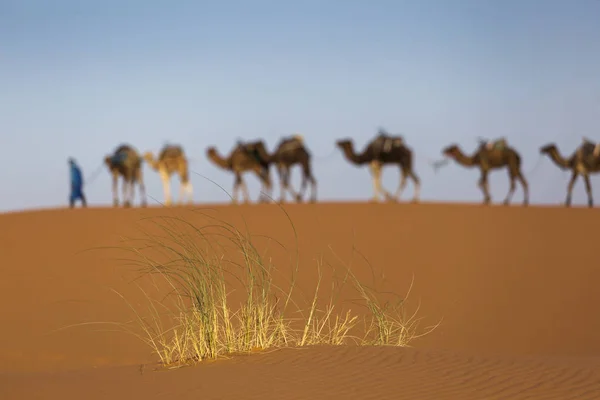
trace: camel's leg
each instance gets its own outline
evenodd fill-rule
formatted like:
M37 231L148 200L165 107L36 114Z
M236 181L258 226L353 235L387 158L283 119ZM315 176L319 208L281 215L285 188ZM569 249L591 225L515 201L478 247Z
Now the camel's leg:
M297 200L298 203L301 203L304 197L304 195L307 189L309 180L309 175L304 168L305 167L302 167L303 171L302 170L301 183L299 190ZM311 195L314 189L315 188L311 188ZM313 201L311 196L311 202Z
M393 198L390 197L390 200L399 201L399 199L405 189L407 182L407 171L403 168L400 169L400 174L401 176L399 185L395 193Z
M244 203L248 203L250 202L249 193L246 185L243 179L242 178L241 172L237 172L239 173L236 173L236 186L237 188L242 190L242 194L244 198ZM239 202L237 201L237 192L235 198L235 203Z
M308 163L302 165L303 169L303 177L301 191L301 198L303 197L307 187L307 183L310 182L311 186L311 193L310 202L316 202L317 192L316 194L317 188L316 181L312 173L311 167Z
M188 165L186 160L180 167L179 171L180 181L184 189L184 192L187 193L188 201L189 204L193 204L193 186L190 180L189 175Z
M420 180L416 174L411 170L409 170L408 173L411 178L412 178L414 185L414 189L413 202L418 202L420 199Z
M489 193L488 175L488 171L486 170L482 170L481 173L481 177L478 185L481 189L483 193L484 197L484 199L483 204L488 205L491 201L491 197Z
M592 208L593 206L593 196L591 184L590 179L588 174L584 174L586 175L583 175L584 180L587 194L588 198L588 207Z
M170 206L172 204L172 200L170 184L170 178L167 172L162 168L161 168L159 172L163 187L164 197L166 206ZM180 199L181 201L181 196Z
M130 197L129 195L131 186L131 180L129 176L128 176L123 179L122 191L122 195L124 202L124 207L127 208L131 206Z
M506 197L503 203L505 205L509 205L513 195L516 188L516 179L515 175L513 171L510 171L509 174L510 187Z
M184 182L180 181L180 187L178 199L178 205L183 205L183 203L186 192L184 184Z
M382 192L381 185L381 165L377 161L370 163L370 166L374 191L374 195L372 199L373 202L379 202L379 196Z
M250 197L248 189L246 184L245 181L242 180L240 184L241 190L242 188L242 193L244 197L244 203L250 203Z
M193 196L194 192L192 183L190 182L192 181L187 180L185 184L186 192L187 192L189 204L192 204L193 202Z
M279 177L280 185L280 198L279 202L284 204L285 200L287 184L287 174L288 172L285 167L281 165L277 165L277 169Z
M288 165L282 165L282 170L285 171L285 175L284 173L283 178L282 184L285 191L290 193L293 199L297 202L301 202L302 198L302 197L299 192L296 192L292 186L290 182L291 174L291 167Z
M188 204L193 204L193 188L191 183L189 179L189 173L187 160L180 160L178 165L176 174L178 174L180 183L179 204L182 205L184 201L184 197L187 197Z
M241 181L241 173L237 172L235 172L234 184L233 188L232 199L232 203L237 204L239 199L239 192Z
M372 175L373 194L372 201L374 202L378 202L379 198L379 193L378 188L379 190L378 181L378 165L375 161L370 164L371 175Z
M272 194L272 187L268 169L261 169L259 172L259 177L261 181L263 189L261 190L261 194L260 196L261 202L265 202L268 203Z
M140 198L140 203L142 207L146 207L147 205L146 193L145 189L145 185L143 180L143 176L141 168L136 169L136 180L139 186ZM132 195L134 194L134 190L133 181L131 189Z
M313 203L317 201L317 184L316 180L312 174L312 171L308 178L311 184L311 200L309 200Z
M290 182L291 173L289 172L288 171L287 182L287 187L292 196L297 203L301 203L302 201L303 196L302 192L306 191L305 190L305 189L301 191L296 192ZM301 185L305 188L307 186L304 182L304 178L303 176L303 181Z
M529 189L527 180L526 180L521 172L522 171L518 171L516 177L520 182L523 189L524 195L523 206L528 206L529 202Z
M184 197L187 198L188 203L191 204L193 201L193 188L191 182L188 180L182 180L184 179L180 180L180 185L179 204L183 204L183 201Z
M377 177L378 193L382 195L382 197L389 201L393 201L395 200L391 193L389 192L383 187L382 182L382 178L383 164L377 161L372 163L377 165Z
M301 163L302 171L302 181L300 189L298 196L298 202L301 202L307 189L309 181L311 185L311 191L310 202L316 202L316 182L312 173L312 169L309 161L305 161Z
M118 189L118 173L114 172L112 174L112 186L113 200L113 204L114 208L119 206Z
M132 179L129 189L130 205L131 206L133 206L135 203L135 186L136 188L137 181L136 179Z
M575 169L572 174L572 176L569 182L567 190L567 196L565 201L565 205L566 207L570 207L571 206L572 192L576 181L579 175L577 171Z

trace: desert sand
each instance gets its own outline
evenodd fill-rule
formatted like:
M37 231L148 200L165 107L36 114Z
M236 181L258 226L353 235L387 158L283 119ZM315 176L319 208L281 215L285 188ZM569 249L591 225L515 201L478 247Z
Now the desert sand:
M0 319L2 326L0 345L0 399L256 399L477 399L600 399L600 289L600 273L596 229L600 224L600 209L531 206L527 208L460 204L378 204L324 203L283 206L295 228L295 234L285 213L277 205L204 205L191 208L164 208L45 210L9 213L0 216ZM201 210L253 234L276 265L284 265L297 255L299 262L299 285L310 289L316 274L316 260L348 263L356 274L367 279L373 274L366 259L381 279L381 289L403 293L413 284L408 303L417 307L423 326L441 323L435 330L403 347L322 346L271 350L175 369L159 368L150 348L134 336L95 325L75 325L87 322L131 320L131 311L111 289L115 289L134 302L142 299L132 280L137 276L130 266L118 259L122 236L137 237L139 220L148 216L175 215L192 223L206 224L204 215L192 209ZM280 245L267 247L263 234L277 239Z

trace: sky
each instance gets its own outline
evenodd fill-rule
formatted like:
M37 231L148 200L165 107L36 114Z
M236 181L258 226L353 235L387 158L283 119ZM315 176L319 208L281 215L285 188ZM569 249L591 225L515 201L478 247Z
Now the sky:
M481 202L483 196L477 186L480 172L451 163L435 174L429 162L441 159L441 149L454 142L469 153L475 150L478 137L495 138L503 136L520 152L532 203L559 204L564 201L569 174L558 170L548 158L540 159L539 147L554 141L564 155L570 155L584 136L600 142L600 0L511 0L394 0L212 1L106 0L99 2L76 0L0 0L0 147L2 154L0 211L67 206L69 193L68 157L75 157L87 178L85 190L90 206L111 205L111 178L101 159L125 142L142 151L158 152L166 142L182 145L189 159L195 203L228 202L230 197L216 183L231 193L234 176L210 163L204 153L210 145L227 155L237 140L264 139L270 152L283 136L301 132L312 155L313 170L318 183L319 201L365 201L374 194L368 168L350 165L335 146L336 139L351 138L360 151L381 127L403 136L415 154L414 167L422 182L421 200ZM144 176L150 205L164 200L159 175L145 165ZM493 201L501 202L509 189L506 169L489 174ZM387 165L384 169L384 186L392 192L398 186L399 168ZM244 176L254 201L261 187L255 175ZM581 179L574 189L574 204L587 202ZM300 182L300 167L293 167L292 180L297 189ZM408 201L414 193L411 182L401 198ZM273 167L274 195L279 196L278 178ZM178 177L172 177L173 195L178 196ZM520 204L523 194L519 187L512 200ZM599 178L592 179L600 203ZM96 180L88 179L100 168Z

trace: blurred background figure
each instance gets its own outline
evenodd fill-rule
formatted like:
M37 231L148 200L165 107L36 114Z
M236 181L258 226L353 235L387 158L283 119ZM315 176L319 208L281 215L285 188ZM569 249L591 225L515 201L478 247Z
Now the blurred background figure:
M81 171L79 167L73 158L69 158L68 162L70 167L71 186L71 190L69 202L70 204L70 208L74 208L75 202L76 200L80 199L83 207L87 206L86 198L83 192L83 179Z

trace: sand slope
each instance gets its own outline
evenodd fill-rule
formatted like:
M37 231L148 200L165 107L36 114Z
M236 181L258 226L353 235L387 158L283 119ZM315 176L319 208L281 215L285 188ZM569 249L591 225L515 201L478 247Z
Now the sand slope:
M274 353L241 358L172 371L155 372L135 366L65 372L18 375L6 375L0 378L0 395L4 399L57 397L75 399L143 398L148 399L170 398L185 399L211 398L218 399L262 399L266 398L301 399L462 399L466 400L497 399L597 399L600 388L600 362L577 359L512 358L502 357L488 358L442 351L420 351L412 349L382 348L371 349L342 347L338 348L285 349Z
M321 348L279 351L172 371L152 372L153 357L146 346L133 337L88 326L53 331L77 322L126 320L132 316L111 287L134 299L137 294L130 282L134 274L115 260L121 253L111 249L84 251L92 247L118 245L121 236L139 236L136 224L144 216L177 215L199 224L206 223L206 217L186 209L54 210L0 215L0 270L0 315L3 325L0 347L0 398L129 398L133 395L154 398L175 394L179 398L254 398L329 398L510 399L587 399L600 398L600 314L596 311L600 298L595 229L600 221L600 210L529 207L482 207L477 205L405 204L340 204L286 205L297 232L302 284L310 286L317 257L333 262L339 257L366 279L372 274L366 263L351 251L355 246L386 279L381 288L404 292L415 277L411 299L421 302L419 315L432 324L443 318L442 325L429 335L414 342L414 349ZM244 222L253 234L275 236L289 251L269 249L277 263L286 263L295 245L294 234L284 212L274 205L217 206L209 213L243 228ZM147 364L141 374L139 364Z

